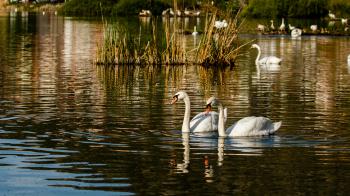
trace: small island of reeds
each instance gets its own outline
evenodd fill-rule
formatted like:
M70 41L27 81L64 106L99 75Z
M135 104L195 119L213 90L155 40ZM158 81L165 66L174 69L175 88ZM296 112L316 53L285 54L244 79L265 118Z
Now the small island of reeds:
M123 27L105 22L103 27L104 33L102 41L98 46L95 63L99 65L179 65L194 64L206 66L233 66L240 51L241 47L245 45L240 43L238 39L239 28L243 21L240 17L240 10L236 13L219 13L220 11L214 7L210 7L207 11L203 33L198 37L199 43L193 48L189 48L185 46L185 41L186 36L198 36L196 35L189 35L183 31L175 16L174 21L167 18L163 18L164 24L160 27L156 24L156 18L151 18L152 33L147 40L140 39L143 35L141 29L138 36L133 35ZM217 26L217 21L224 21L226 22L225 27L221 28ZM160 31L158 28L163 28Z

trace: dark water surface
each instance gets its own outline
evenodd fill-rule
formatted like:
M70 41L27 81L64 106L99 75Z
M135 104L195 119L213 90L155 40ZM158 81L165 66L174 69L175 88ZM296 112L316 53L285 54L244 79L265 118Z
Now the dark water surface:
M263 56L274 55L284 58L281 67L275 70L257 69L254 63L257 52L247 47L234 68L221 70L200 68L196 66L178 67L147 68L128 66L113 68L96 67L92 64L97 42L102 36L100 21L79 20L54 16L15 13L0 18L0 195L165 195L233 195L347 195L350 189L350 71L346 61L350 48L350 37L333 37L305 36L299 39L292 39L288 36L265 36L241 35L244 40L254 39L262 48ZM183 135L180 130L184 111L184 103L173 106L168 104L173 94L179 90L186 90L192 99L192 116L204 109L205 100L213 95L220 97L228 109L229 124L240 118L251 115L260 115L283 121L282 127L275 136L225 139L212 136ZM190 34L187 43L192 45L197 43Z

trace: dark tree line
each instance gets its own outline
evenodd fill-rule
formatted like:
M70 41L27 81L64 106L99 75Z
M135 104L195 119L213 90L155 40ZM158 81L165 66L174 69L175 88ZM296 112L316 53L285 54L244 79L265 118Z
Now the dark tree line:
M217 8L226 9L228 8L236 10L241 6L243 9L243 14L247 16L254 17L270 18L273 17L299 17L306 18L327 16L329 10L330 10L337 15L345 17L350 16L350 0L175 0L177 1L171 0L69 0L64 4L62 11L67 15L98 16L102 14L106 16L121 15L129 15L138 14L143 9L151 10L152 14L156 15L160 15L162 11L170 7L173 7L174 2L176 2L179 9L199 9L205 4L214 4Z

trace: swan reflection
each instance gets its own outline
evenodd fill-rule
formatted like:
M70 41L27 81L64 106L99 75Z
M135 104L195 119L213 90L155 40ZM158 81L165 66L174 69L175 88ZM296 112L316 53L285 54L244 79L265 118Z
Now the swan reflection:
M182 161L183 162L177 163L174 161L173 167L176 173L188 173L192 170L189 169L190 165L191 158L190 157L191 147L197 149L206 150L215 149L216 147L217 153L217 158L211 161L211 157L210 153L203 156L203 167L204 165L203 176L207 183L213 182L213 178L215 177L215 170L223 166L224 164L224 159L225 155L228 156L236 155L243 156L259 156L263 154L264 148L276 147L280 147L280 137L276 136L262 137L249 137L233 138L229 138L214 136L207 137L207 136L190 135L189 133L182 133L183 156ZM228 164L233 164L231 163L225 163Z
M182 133L182 143L184 148L183 157L183 162L176 165L177 172L182 173L189 173L188 168L190 161L190 152L189 137L189 133Z

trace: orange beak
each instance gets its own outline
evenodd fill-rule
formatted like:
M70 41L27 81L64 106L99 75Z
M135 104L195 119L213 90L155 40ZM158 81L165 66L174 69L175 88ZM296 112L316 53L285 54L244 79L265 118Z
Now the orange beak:
M207 114L212 111L212 107L211 104L209 104L206 106L205 113L206 114Z
M174 96L171 102L171 104L173 104L177 102L178 100L178 96Z

